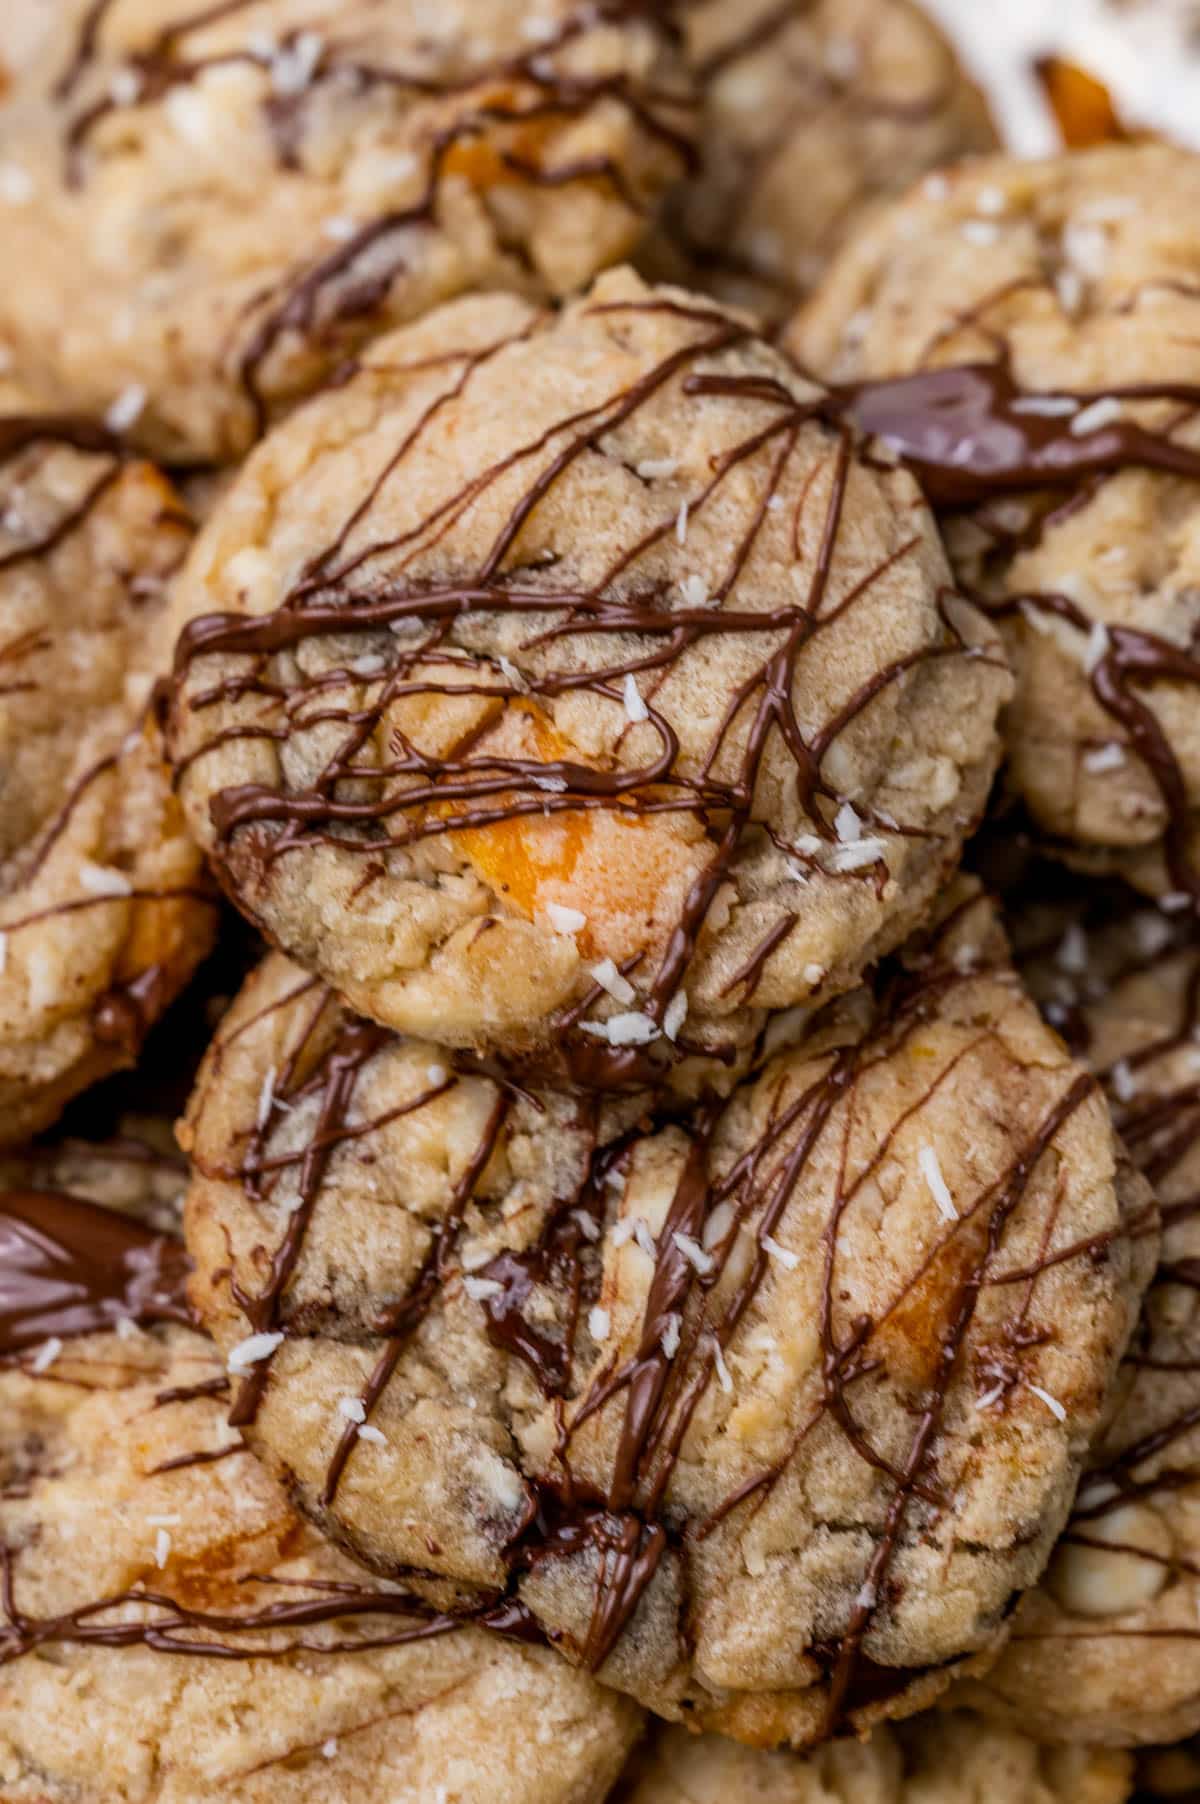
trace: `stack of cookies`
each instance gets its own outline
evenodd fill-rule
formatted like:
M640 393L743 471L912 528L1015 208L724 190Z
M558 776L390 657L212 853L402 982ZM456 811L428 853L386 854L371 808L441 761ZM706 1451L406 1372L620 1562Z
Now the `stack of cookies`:
M0 148L0 1186L0 1800L5 1804L616 1804L1106 1804L1195 1785L1200 1709L1200 422L1200 158L1155 142L1026 163L999 154L987 110L943 39L909 0L13 0Z

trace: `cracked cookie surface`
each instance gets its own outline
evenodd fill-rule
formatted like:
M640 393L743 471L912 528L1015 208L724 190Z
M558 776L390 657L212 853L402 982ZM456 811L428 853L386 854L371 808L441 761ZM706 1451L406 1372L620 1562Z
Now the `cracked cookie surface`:
M435 6L318 0L100 0L64 0L53 35L0 118L0 237L6 264L23 272L0 298L0 339L43 405L101 413L118 397L128 397L138 444L174 462L236 458L269 418L320 384L372 334L416 316L464 289L508 288L548 297L573 291L631 250L662 190L684 170L693 120L688 93L653 5L569 0L439 0Z
M209 520L175 594L180 634L172 738L187 814L234 896L280 947L336 986L357 1010L407 1032L549 1062L585 1083L651 1081L689 1052L731 1057L765 1010L836 994L914 927L954 864L995 769L995 717L1011 683L996 636L953 592L930 516L907 474L867 467L842 427L821 422L822 398L739 315L617 271L556 317L507 296L461 301L373 348L346 384L311 403L260 447Z
M158 728L150 713L152 688L171 663L165 591L191 540L191 521L168 483L152 465L126 455L104 431L80 421L4 411L0 429L0 1144L17 1142L50 1124L69 1098L104 1073L132 1062L146 1032L207 950L215 925L215 906L171 786Z
M965 886L935 937L819 1015L726 1104L601 1135L580 1098L514 1092L476 1066L354 1020L313 980L274 956L223 1020L191 1106L186 1138L195 1171L186 1213L196 1307L240 1376L232 1416L314 1519L373 1567L475 1608L501 1610L656 1710L763 1744L813 1741L837 1727L910 1711L938 1692L962 1655L994 1652L1014 1592L1036 1581L1064 1518L1155 1253L1152 1238L1131 1240L1125 1219L1149 1208L1144 1184L1122 1163L1098 1087L1040 1021L1013 975L987 902Z
M1035 164L999 158L930 179L876 221L843 255L789 332L790 347L825 378L845 384L846 409L908 459L938 503L956 578L997 619L1013 659L1018 687L1005 727L1010 779L1041 829L1071 859L1121 871L1141 887L1200 900L1200 427L1200 359L1195 332L1200 256L1186 223L1200 198L1200 156L1162 146L1123 146Z
M461 1626L370 1578L298 1520L284 1493L226 1424L229 1379L214 1346L186 1323L183 1246L171 1236L170 1190L179 1170L122 1149L78 1148L0 1164L0 1235L4 1248L0 1536L5 1584L0 1620L0 1795L10 1804L185 1804L210 1793L240 1804L310 1804L334 1796L391 1804L399 1797L487 1804L502 1770L507 1804L601 1804L639 1729L637 1710L547 1653ZM56 1287L44 1261L49 1248L71 1282Z

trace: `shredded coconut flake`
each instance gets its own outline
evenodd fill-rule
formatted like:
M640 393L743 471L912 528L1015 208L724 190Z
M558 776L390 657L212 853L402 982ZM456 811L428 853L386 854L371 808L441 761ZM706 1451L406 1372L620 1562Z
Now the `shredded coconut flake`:
M473 1300L482 1302L499 1295L503 1293L503 1285L495 1280L466 1276L463 1280L463 1287L468 1297Z
M1085 754L1083 760L1084 767L1089 773L1100 774L1120 768L1124 765L1126 758L1124 747L1118 742L1113 741L1106 744Z
M1060 1422L1065 1422L1067 1418L1067 1411L1063 1404L1055 1397L1037 1385L1031 1383L1028 1387L1033 1394L1037 1396Z
M676 474L679 466L677 460L670 458L642 460L636 467L638 476L646 481L663 480L669 479Z
M336 1758L338 1753L338 1742L336 1738L329 1738L322 1745L321 1751L324 1757L328 1760L332 1760Z
M641 695L634 677L632 673L627 673L624 679L623 690L623 699L626 715L631 723L639 723L649 718L649 711L645 702Z
M1107 655L1110 649L1111 641L1108 629L1103 622L1098 621L1093 623L1085 645L1084 656L1085 667L1089 673L1094 671Z
M609 1312L597 1304L590 1309L588 1317L588 1328L593 1340L598 1344L602 1344L607 1341L611 1330L611 1318Z
M234 1346L229 1353L227 1364L229 1372L235 1376L244 1375L255 1365L269 1358L283 1342L284 1336L281 1332L262 1332L250 1336Z
M1013 402L1012 411L1018 414L1050 418L1071 416L1078 412L1079 404L1074 398L1067 396L1032 394L1020 397Z
M37 1375L48 1371L63 1351L63 1340L54 1335L40 1345L30 1362L30 1371Z
M706 1275L713 1270L714 1260L698 1241L685 1233L677 1231L672 1234L675 1246L688 1263L701 1275Z
M688 1013L688 999L686 993L681 990L676 992L667 1006L663 1021L663 1032L668 1040L675 1043Z
M637 1222L637 1218L631 1216L622 1218L614 1227L611 1236L611 1243L615 1249L625 1245L635 1234Z
M689 519L689 503L685 498L680 504L676 520L676 536L678 544L682 546L686 543Z
M256 1126L259 1132L265 1128L271 1116L274 1099L274 1092L277 1074L276 1069L273 1065L266 1073L260 1091L256 1114Z
M713 1355L714 1367L721 1389L727 1394L733 1394L733 1381L720 1342L714 1339L713 1344Z
M366 1408L362 1399L356 1396L348 1395L340 1398L337 1406L339 1415L347 1421L359 1425L366 1422Z
M681 1318L677 1313L671 1313L665 1318L660 1339L661 1348L667 1359L673 1359L678 1351L681 1337Z
M773 1237L769 1235L763 1235L760 1243L763 1249L771 1259L788 1270L794 1270L798 1268L800 1262L799 1255L783 1246Z
M834 826L838 840L844 844L854 844L862 841L862 820L851 803L847 801L839 808L835 817Z
M448 1076L448 1071L446 1067L439 1064L432 1064L426 1068L425 1076L429 1085L434 1088L439 1088L447 1082Z
M386 1445L386 1437L378 1428L371 1424L367 1423L360 1426L358 1439L374 1445Z
M1113 1065L1110 1075L1111 1088L1119 1101L1123 1103L1131 1102L1137 1091L1137 1080L1127 1059L1119 1059Z
M886 842L879 838L868 838L849 845L840 845L832 849L829 859L830 869L841 873L857 871L885 858L887 849Z
M154 1555L156 1567L160 1570L164 1568L170 1555L172 1546L172 1538L168 1530L161 1527L156 1534Z
M1072 417L1069 431L1074 436L1086 436L1115 423L1122 418L1122 403L1114 397L1104 397L1084 407Z
M827 973L825 967L818 963L809 963L804 967L803 974L804 981L811 988L816 988L822 983Z
M533 786L542 791L550 793L564 793L569 788L566 779L558 776L543 776L533 775L530 779Z
M519 693L528 693L529 685L521 671L507 656L499 655L496 660L501 672L511 687Z
M619 970L612 958L606 958L590 969L590 974L600 987L618 1003L627 1004L634 1000L636 993L634 988Z
M701 1237L702 1243L706 1250L710 1250L722 1244L728 1236L734 1223L735 1213L732 1204L723 1201L713 1209L705 1221Z
M546 904L545 915L550 925L554 931L565 936L577 935L587 924L587 916L580 911L554 902Z
M615 1047L648 1044L659 1037L660 1029L650 1016L637 1012L628 1012L616 1015L604 1022L582 1022L581 1027L595 1037L605 1039Z
M918 1162L921 1173L942 1217L950 1222L960 1218L942 1171L935 1149L927 1143L919 1149Z
M681 596L686 606L695 609L706 609L713 604L708 592L707 584L701 576L693 574L682 579L679 586Z

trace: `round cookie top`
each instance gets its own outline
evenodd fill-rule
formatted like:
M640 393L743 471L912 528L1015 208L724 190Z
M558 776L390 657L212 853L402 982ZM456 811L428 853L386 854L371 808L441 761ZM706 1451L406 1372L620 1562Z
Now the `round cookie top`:
M598 1133L594 1100L529 1095L346 1015L332 995L276 956L224 1018L192 1102L186 1138L195 1169L186 1212L195 1304L239 1379L232 1415L312 1518L372 1567L446 1598L483 1600L656 1710L766 1746L913 1710L947 1683L947 1663L995 1646L1014 1592L1037 1579L1062 1524L1156 1249L1123 1232L1128 1211L1148 1211L1146 1187L1122 1164L1099 1088L1043 1025L1014 977L987 903L964 888L939 931L865 988L829 1006L725 1105Z
M0 301L0 338L44 404L101 413L112 403L127 411L140 444L175 461L235 458L271 416L320 384L367 338L469 288L510 288L548 296L570 292L631 249L660 193L687 166L692 109L657 9L645 0L441 0L432 7L324 0L100 0L64 0L53 36L0 122L0 245L23 277Z
M689 0L681 14L687 48L702 95L700 168L667 202L664 219L646 254L650 261L679 259L694 285L779 320L813 287L836 250L881 200L900 193L925 172L970 153L994 150L998 144L985 105L932 20L907 0Z
M994 770L996 713L1010 686L995 636L953 593L932 520L908 475L867 465L843 427L822 422L824 399L735 313L618 271L557 316L503 295L460 301L372 348L342 387L316 399L263 443L212 516L175 594L181 627L172 741L189 818L230 892L278 945L340 989L355 1009L406 1032L554 1060L585 1083L649 1079L687 1050L728 1052L755 1012L841 991L915 925L955 860Z
M1039 1744L1018 1732L962 1713L924 1715L896 1728L881 1724L867 1741L836 1741L803 1756L752 1749L717 1736L695 1736L673 1725L658 1732L638 1756L612 1804L800 1804L1124 1804L1132 1792L1132 1757L1119 1753Z
M1173 1740L1200 1730L1200 1579L1200 1315L1195 1284L1200 1262L1200 938L1190 917L1171 918L1119 895L1100 894L1057 906L1036 906L1015 916L1018 943L1025 941L1024 967L1043 1008L1103 1078L1124 1143L1157 1190L1164 1229L1162 1258L1122 1373L1119 1410L1093 1450L1072 1517L1046 1578L1017 1612L1012 1640L991 1675L968 1691L982 1708L1000 1713L1033 1732L1115 1745Z
M842 389L845 409L907 459L940 505L956 578L999 622L1016 665L1017 695L1006 721L1010 777L1042 830L1091 860L1126 867L1130 878L1161 893L1186 894L1200 907L1200 660L1195 653L1200 627L1200 349L1193 329L1200 290L1200 250L1183 223L1200 200L1200 157L1163 146L1111 148L1040 163L992 160L928 179L848 247L788 335L792 350Z
M5 1580L0 1626L0 1734L6 1799L55 1804L189 1804L208 1791L244 1804L302 1804L351 1795L370 1804L443 1796L478 1804L494 1798L498 1769L512 1804L601 1804L639 1728L637 1710L545 1651L484 1634L372 1580L297 1519L284 1493L226 1424L228 1378L212 1344L170 1315L184 1315L182 1244L157 1231L163 1201L154 1161L143 1162L140 1190L129 1157L76 1149L58 1166L7 1160L0 1174L0 1233L6 1280L0 1318L0 1558ZM63 1270L95 1309L92 1321L60 1319L61 1334L41 1341L9 1275L23 1273L25 1302ZM124 1215L86 1200L86 1191L120 1203ZM53 1178L77 1185L76 1196L44 1189ZM161 1283L152 1296L146 1279L151 1260Z
M182 984L210 942L216 915L165 766L159 731L149 714L153 685L171 663L165 591L192 538L189 518L168 483L153 466L127 456L105 431L73 419L0 411L0 958L0 1146L26 1138L52 1121L70 1096L107 1071L132 1061L147 1029Z

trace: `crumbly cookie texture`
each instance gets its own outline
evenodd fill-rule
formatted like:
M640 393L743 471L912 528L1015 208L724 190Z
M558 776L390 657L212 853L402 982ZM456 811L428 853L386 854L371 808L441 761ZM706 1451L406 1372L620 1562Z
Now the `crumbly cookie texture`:
M1118 1387L1119 1409L1095 1447L1067 1530L1042 1585L1023 1602L1004 1656L982 1684L966 1688L972 1701L1038 1734L1113 1745L1170 1741L1200 1730L1200 1526L1200 1319L1195 1282L1200 1236L1194 1204L1200 1185L1200 939L1190 918L1166 916L1129 898L1092 893L1061 904L1036 903L1014 917L1031 985L1047 1013L1105 1082L1118 1127L1134 1159L1156 1186L1164 1227L1162 1259Z
M702 98L700 168L669 197L662 222L644 253L648 265L686 273L693 284L777 321L812 289L835 252L884 199L899 194L923 173L967 155L997 149L996 135L984 103L934 24L910 0L784 0L693 0L682 12L686 42Z
M1017 694L1006 720L1010 778L1042 830L1091 864L1120 868L1142 885L1200 900L1200 659L1200 429L1200 353L1195 332L1200 251L1186 223L1200 199L1200 157L1163 146L1124 146L1039 163L993 160L928 179L849 246L789 333L790 348L824 376L850 385L849 409L903 451L943 501L948 550L958 579L997 618L1016 665Z
M695 113L658 7L640 0L456 0L381 6L370 0L240 0L216 6L183 0L63 0L55 32L0 121L0 238L6 266L23 272L0 301L0 337L44 404L98 412L128 402L137 443L172 461L237 457L269 418L323 381L369 337L468 289L506 288L549 297L571 292L633 248L662 192L686 168Z
M558 316L504 296L465 299L372 348L348 383L308 405L260 447L206 526L175 595L181 628L172 739L188 818L242 906L282 948L337 987L357 1010L405 1032L547 1059L589 1083L656 1077L688 1051L730 1055L768 1009L829 997L913 929L954 864L995 769L997 710L1011 691L997 636L953 592L931 517L907 474L865 464L844 428L821 422L824 399L735 313L620 270Z
M500 1771L508 1804L601 1804L639 1730L637 1709L548 1653L460 1626L372 1580L298 1520L282 1489L226 1425L228 1375L212 1344L186 1325L138 1325L134 1313L60 1342L25 1345L14 1283L5 1285L2 1332L19 1343L0 1370L0 1527L6 1583L0 1625L0 1795L10 1804L189 1804L209 1794L240 1804L307 1804L334 1797L390 1804L401 1798L491 1804ZM163 1206L159 1186L145 1177L139 1198L129 1159L77 1150L58 1172L6 1162L0 1183L45 1186L49 1175L77 1184L77 1198L41 1198L57 1215L38 1215L38 1194L0 1190L8 1277L21 1250L12 1228L50 1229L72 1259L73 1305L112 1276L112 1266L81 1258L97 1229L77 1219L87 1192L158 1224Z
M957 1712L923 1716L895 1729L881 1725L867 1742L837 1741L804 1756L749 1749L717 1736L696 1737L674 1726L661 1730L636 1757L629 1776L612 1804L781 1804L1125 1804L1132 1791L1132 1757L1116 1752L1040 1745L1020 1733Z
M952 894L943 926L865 989L829 1006L727 1104L597 1141L586 1102L532 1098L346 1015L313 980L273 958L223 1020L184 1132L195 1170L185 1213L197 1309L240 1377L231 1415L317 1523L374 1568L480 1611L502 1610L653 1709L763 1745L812 1742L834 1729L916 1709L946 1685L950 1663L996 1649L1014 1593L1037 1580L1063 1521L1156 1252L1148 1189L1122 1161L1099 1088L1040 1021L1011 970L989 904L968 885Z
M150 715L151 691L171 662L165 590L192 537L190 520L170 486L152 465L126 457L105 433L82 422L0 412L0 1145L15 1143L51 1123L69 1098L104 1073L132 1062L147 1029L184 982L212 939L216 911L171 785L158 730Z

